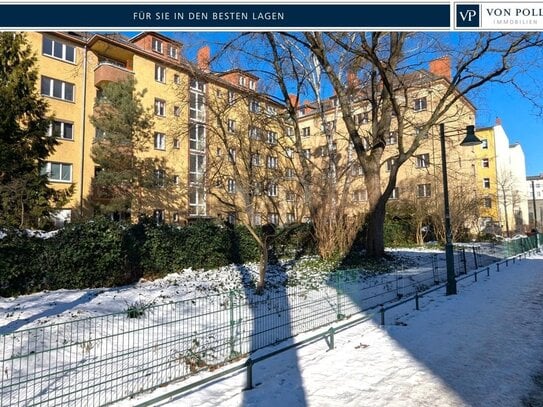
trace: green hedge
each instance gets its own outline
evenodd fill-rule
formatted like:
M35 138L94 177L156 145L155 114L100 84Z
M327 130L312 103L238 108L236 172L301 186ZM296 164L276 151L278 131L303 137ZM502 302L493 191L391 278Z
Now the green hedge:
M29 237L20 232L12 232L0 240L0 296L11 296L44 290L69 289L118 286L138 281L141 277L156 278L191 267L199 269L210 269L234 263L240 264L259 260L259 251L257 243L245 227L219 224L213 221L198 221L183 227L168 225L157 225L147 220L135 225L116 222L103 218L98 218L87 222L69 224L53 237L46 239ZM279 238L274 245L280 255L312 251L311 234L307 226L278 233Z

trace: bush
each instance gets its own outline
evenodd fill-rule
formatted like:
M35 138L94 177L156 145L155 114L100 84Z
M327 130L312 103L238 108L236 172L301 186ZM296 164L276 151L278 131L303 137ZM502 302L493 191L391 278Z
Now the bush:
M129 226L102 218L97 218L90 222L69 224L54 237L47 241L46 260L47 267L46 284L49 289L70 288L81 288L122 285L135 281L139 276L139 268L136 241Z
M409 222L401 219L396 218L386 217L384 225L384 240L385 246L390 247L410 245L414 243L410 229Z
M313 227L311 223L302 223L288 226L278 231L277 236L274 242L274 247L276 252L279 257L297 258L304 255L317 255L317 243L315 239Z
M0 296L8 296L31 293L43 289L44 278L46 271L43 261L44 247L47 242L43 239L27 236L23 233L17 232L11 232L0 241Z

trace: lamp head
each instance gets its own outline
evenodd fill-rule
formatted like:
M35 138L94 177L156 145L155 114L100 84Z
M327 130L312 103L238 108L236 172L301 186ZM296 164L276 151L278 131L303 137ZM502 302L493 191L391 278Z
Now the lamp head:
M473 146L481 144L482 142L475 134L474 126L469 124L466 128L466 136L462 142L459 144L462 146Z

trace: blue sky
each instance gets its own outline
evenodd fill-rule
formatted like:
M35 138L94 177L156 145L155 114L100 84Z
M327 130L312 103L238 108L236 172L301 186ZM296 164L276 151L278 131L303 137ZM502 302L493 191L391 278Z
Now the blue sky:
M526 167L527 175L543 174L543 145L541 141L543 134L543 116L539 115L533 104L510 86L499 84L488 84L475 96L469 96L477 108L476 127L485 127L493 125L499 117L511 143L519 142L522 146L526 159ZM195 32L190 33L166 32L164 34L181 41L184 45L186 56L194 61L196 49L205 44L210 44L213 55L220 48L216 44L225 40L233 35L232 33L218 33ZM543 68L533 67L536 71L531 73L538 77L543 78ZM458 39L453 37L464 35L460 33L452 34L451 40L454 44ZM138 33L134 32L125 32L129 37ZM531 87L527 81L525 87ZM543 105L543 94L541 98Z

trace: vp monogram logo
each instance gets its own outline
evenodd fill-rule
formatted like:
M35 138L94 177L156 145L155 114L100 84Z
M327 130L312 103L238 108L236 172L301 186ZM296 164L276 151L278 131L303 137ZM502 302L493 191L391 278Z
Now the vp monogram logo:
M463 21L467 21L471 22L472 21L474 17L476 17L478 13L474 10L470 10L472 9L462 12L461 10L459 13L460 17L462 20Z
M456 5L456 23L457 27L479 27L479 14L480 10L479 5L472 5L462 4L460 5Z

